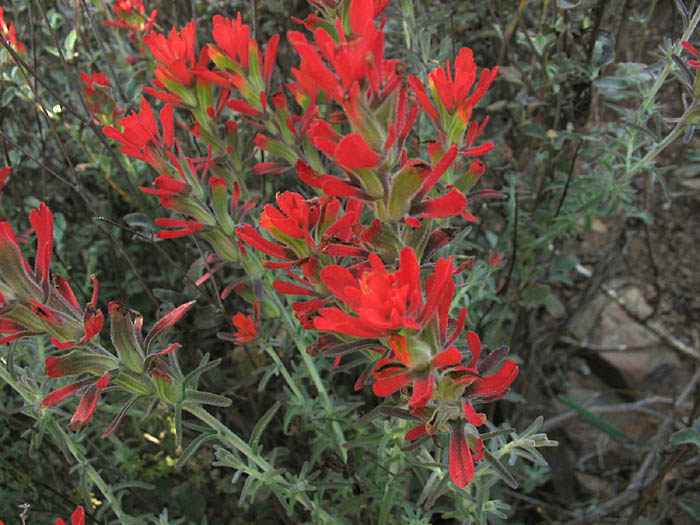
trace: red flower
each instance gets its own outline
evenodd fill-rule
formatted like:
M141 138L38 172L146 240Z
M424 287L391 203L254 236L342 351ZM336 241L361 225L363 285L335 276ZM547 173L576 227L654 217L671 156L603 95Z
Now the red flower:
M274 68L279 40L279 35L273 35L266 47L264 57L260 50L256 41L250 37L251 30L249 26L242 23L240 11L235 19L228 19L216 14L213 19L213 37L217 46L209 44L209 55L222 72L203 72L207 79L223 85L233 85L255 109L264 111L266 103L265 98Z
M692 59L687 62L689 66L696 69L700 69L700 53L693 45L686 41L683 41L681 44L685 50L690 53L699 60Z
M85 521L85 517L84 512L82 506L78 506L74 512L71 517L71 525L84 525ZM62 519L56 519L55 525L66 525Z
M161 110L159 115L162 129L162 134L159 130L158 124L152 109L143 96L139 113L134 112L120 120L119 124L123 131L111 126L103 126L103 132L109 137L121 143L121 151L127 155L150 164L160 171L166 171L169 165L167 153L171 151L174 140L174 132L173 109L170 104L166 104Z
M10 22L9 27L4 19L4 10L2 6L0 6L0 37L7 41L14 50L20 55L24 55L26 50L24 44L17 41L14 22Z
M254 317L248 316L240 312L233 316L232 321L233 325L239 330L232 335L234 335L233 341L237 344L241 344L253 341L259 336L260 328L260 306L258 300L253 303Z
M508 352L508 347L502 347L495 350L479 363L482 348L480 337L470 330L467 334L467 340L473 357L467 367L461 366L452 368L448 373L456 385L462 385L464 389L462 396L467 400L477 400L481 402L488 402L500 399L506 395L510 386L517 376L519 369L514 360L504 360ZM504 364L497 372L489 373L502 363Z
M367 253L361 248L348 244L352 234L351 227L359 221L362 205L360 201L349 200L344 214L340 217L341 204L339 200L325 197L307 200L295 192L285 192L276 196L277 207L267 204L261 214L260 226L283 245L266 240L251 225L244 225L237 230L238 237L246 243L271 256L286 261L281 263L264 263L269 268L285 268L298 265L311 256L321 254L336 256L363 256Z
M395 72L397 60L385 60L383 55L384 47L384 34L374 26L375 11L381 12L386 6L383 1L377 6L373 0L356 0L351 3L349 13L352 38L347 39L341 31L338 37L341 41L337 44L325 29L319 28L314 32L316 46L312 46L301 32L288 31L288 38L291 44L308 64L308 72L328 96L344 106L349 106L344 94L351 92L353 84L368 84L369 93L387 95L399 87L401 78ZM359 91L350 98L358 100ZM324 60L330 65L331 69L324 64Z
M424 298L420 280L420 269L414 250L406 246L400 253L400 266L395 272L389 273L379 257L375 253L369 256L369 268L357 277L346 268L338 266L328 266L321 271L321 279L335 297L354 311L358 317L348 314L345 309L335 307L321 310L321 316L314 321L317 330L342 333L355 337L380 338L408 330L418 335L431 320L440 314L440 325L448 323L445 316L454 292L452 277L454 269L451 258L441 259L437 262L434 272L426 281Z
M370 148L360 134L354 133L342 137L325 120L317 120L310 128L308 135L315 146L325 153L339 165L352 170L375 168L382 158Z
M110 85L110 80L104 73L80 73L80 77L85 84L85 88L83 92L87 103L89 112L99 118L102 123L107 124L111 124L124 111L119 109L117 105L108 92Z
M195 87L195 79L201 84L210 82L199 75L197 71L204 70L209 59L207 47L201 50L198 61L195 61L195 23L193 19L179 32L173 27L168 36L152 32L142 40L158 63L156 70L154 84L158 90L147 86L143 87L144 91L168 103L179 105L188 105L194 107L198 104L196 96L192 91Z
M92 97L96 93L95 86L110 87L110 83L109 79L106 74L100 73L80 73L80 77L84 82L86 86L84 93L87 97Z
M51 341L59 348L66 349L86 342L98 334L103 326L103 315L96 307L98 288L97 279L92 275L94 287L93 296L84 311L80 307L68 283L62 277L54 275L54 287L50 282L50 266L53 244L53 215L44 203L30 213L30 220L37 234L37 246L34 270L30 267L20 250L13 229L5 222L0 223L0 280L5 285L3 289L8 298L0 292L0 333L10 334L0 339L0 344L20 337L45 333L52 335Z
M450 476L454 484L461 488L467 485L472 480L474 472L474 464L483 458L483 443L481 439L475 439L474 457L472 455L471 448L466 439L464 433L464 426L461 424L450 426L451 433L449 460L449 468Z
M258 332L253 318L244 314L239 312L231 320L238 330L234 335L236 336L236 342L240 344L252 341L258 337Z
M156 234L156 238L165 239L172 239L194 234L199 232L203 229L204 225L196 220L189 220L166 218L156 218L154 222L159 226L166 228L180 228L175 230L161 230Z
M0 170L0 190L1 192L4 188L6 181L10 174L12 168L8 166L1 169Z
M376 380L373 386L373 391L377 396L384 397L389 396L404 386L412 383L412 396L408 404L414 409L425 406L430 400L433 394L435 379L434 370L439 370L456 364L461 361L461 354L456 347L451 347L437 354L426 364L426 355L430 355L430 349L414 340L410 341L401 336L392 336L389 343L392 348L394 357L379 359L373 371L373 375Z
M135 42L137 39L137 34L142 34L148 31L153 27L158 10L153 10L147 19L145 15L145 9L142 0L117 0L112 8L114 13L118 18L114 21L104 21L105 25L121 28L129 30L131 40Z
M57 404L87 386L83 391L81 399L75 412L69 424L69 430L77 430L87 425L93 414L99 398L100 391L107 387L109 382L109 373L105 372L103 376L95 382L92 377L64 387L50 394L42 401L41 406L43 408Z
M472 91L476 77L476 66L473 60L473 54L470 48L462 48L455 60L454 77L452 73L452 69L448 60L445 68L437 68L428 75L428 81L433 98L439 105L440 110L450 115L459 114L461 119L465 122L469 120L471 113L471 108L479 102L493 81L498 71L498 66L492 70L484 69L481 74L476 88ZM429 116L436 122L441 122L438 112L428 97L422 83L417 77L411 76L409 82L415 92L420 104Z
M157 79L162 82L167 81L178 83L185 86L189 85L193 78L190 71L195 62L195 26L193 19L179 33L174 26L168 36L153 32L144 37L144 43L158 63L155 74Z

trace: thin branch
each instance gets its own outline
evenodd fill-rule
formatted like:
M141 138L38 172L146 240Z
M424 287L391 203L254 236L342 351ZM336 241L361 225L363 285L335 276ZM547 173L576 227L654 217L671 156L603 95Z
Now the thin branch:
M554 218L558 216L560 212L568 192L569 186L573 176L574 168L579 151L581 146L583 142L583 139L580 139L574 151L569 171L565 185L559 202L555 213Z

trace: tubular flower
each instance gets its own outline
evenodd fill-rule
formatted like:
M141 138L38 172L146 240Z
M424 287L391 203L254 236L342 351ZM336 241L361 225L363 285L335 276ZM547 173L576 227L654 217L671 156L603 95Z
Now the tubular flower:
M395 72L398 60L385 60L383 55L384 45L384 34L374 25L375 12L383 10L386 5L378 5L372 0L356 0L351 3L349 13L352 37L347 38L341 30L338 35L339 43L323 28L319 27L314 33L316 46L312 45L302 33L294 31L287 33L290 43L308 64L308 72L328 96L345 107L349 104L344 95L352 91L353 84L368 84L359 87L368 89L369 94L385 96L399 87L401 78ZM359 97L359 89L352 98L356 101ZM336 25L341 25L338 18Z
M81 399L69 424L69 430L77 430L87 425L95 411L101 390L108 386L110 378L109 372L105 372L96 382L94 376L66 386L59 389L48 395L41 403L41 407L45 408L59 403L78 392L81 394ZM60 358L49 358L47 361L47 375L54 377L62 377L61 373L57 371L54 365ZM114 359L113 368L119 365ZM82 357L84 361L88 359L87 354Z
M311 127L308 134L313 144L331 158L339 165L352 170L369 169L376 167L381 158L378 154L371 149L361 135L356 132L342 137L325 120L317 120Z
M471 113L471 108L481 100L495 78L499 67L495 67L491 70L483 69L476 87L473 91L477 68L473 60L473 53L471 49L465 47L460 50L454 64L454 78L451 66L448 60L445 68L438 67L428 75L428 81L434 101L438 104L438 108L451 116L458 112L464 123L469 120ZM428 98L423 85L417 77L410 76L409 82L414 89L421 105L428 115L435 121L439 121L438 112Z
M692 68L696 69L700 69L700 53L693 45L686 41L683 41L681 44L685 50L696 58L688 60L688 65Z
M110 125L114 123L119 115L123 113L109 93L110 83L109 78L104 73L80 73L80 77L86 85L83 92L85 97L89 112L103 125Z
M242 344L254 341L260 335L260 322L261 310L259 301L254 301L253 306L254 316L247 316L240 311L232 317L232 322L237 331L232 334L218 334L219 338L232 341L237 344Z
M514 361L510 360L503 362L508 352L507 346L496 349L480 361L481 351L481 341L476 333L467 331L467 340L472 356L468 366L454 366L447 370L443 374L453 386L442 389L443 393L450 390L459 397L464 418L452 419L448 422L450 435L450 451L449 468L450 476L454 484L461 488L467 485L472 479L474 472L474 464L483 458L483 443L474 427L478 427L486 423L486 414L477 413L473 406L472 401L479 403L494 401L503 397L507 393L508 388L517 376L518 368ZM434 434L444 430L434 424L439 408L428 421L409 430L404 438L409 441L415 440L429 433ZM491 372L502 363L504 365L496 372ZM465 435L465 427L469 424L471 429ZM454 339L459 333L455 333L450 339Z
M260 224L279 244L265 239L251 225L245 225L237 230L238 237L243 241L266 254L285 262L264 262L267 268L286 268L299 265L310 257L322 254L334 256L366 256L365 250L349 244L352 234L351 227L358 222L361 213L362 203L356 200L349 200L344 214L340 217L341 203L338 199L323 197L306 200L299 194L292 192L284 192L276 196L277 207L267 204L261 214Z
M16 32L14 22L10 22L9 27L4 18L4 8L0 5L0 37L4 40L9 43L13 50L21 56L24 56L26 49L23 43L17 41Z
M272 75L279 43L279 35L275 35L268 41L264 55L260 50L256 41L250 37L251 31L250 27L242 22L240 11L235 18L231 19L216 15L213 19L213 35L216 45L209 44L208 48L209 56L220 70L216 72L202 72L209 80L225 86L233 86L240 92L248 106L252 106L255 110L264 112L266 108L266 97ZM236 105L244 101L232 101L230 107L239 110Z
M483 70L475 87L477 75L472 51L468 48L462 48L459 52L454 64L454 77L452 68L448 60L445 68L438 67L427 76L432 97L431 101L422 82L415 76L409 77L409 82L421 106L431 119L440 133L447 136L447 142L462 145L473 108L483 97L498 73L498 67ZM464 154L470 156L475 156L485 153L494 146L490 142L476 148L470 146L480 131L473 122L467 136L466 145L470 147Z
M11 167L8 166L0 169L0 193L4 188L5 184L11 172Z
M75 510L71 517L71 525L84 525L85 521L85 515L82 506L78 506ZM65 520L60 519L56 519L55 525L66 525Z
M168 103L197 107L197 100L196 95L193 91L197 84L201 84L204 89L210 83L197 74L196 70L204 70L209 59L207 48L202 49L197 62L195 58L195 24L193 20L179 32L174 26L167 36L152 31L142 40L158 63L155 73L154 85L157 89L144 85L144 91ZM212 93L208 93L204 102L208 106Z
M161 110L159 114L162 132L158 129L158 123L151 107L143 96L139 113L133 112L119 121L119 127L124 131L112 126L106 126L102 128L105 135L121 143L121 151L128 156L144 161L160 171L166 171L169 165L167 153L171 151L174 140L173 106L167 103Z
M450 440L449 459L449 469L450 477L454 484L461 488L469 484L473 477L476 464L484 457L483 440L474 436L470 432L465 438L465 425L462 421L449 423ZM406 441L413 441L428 434L434 434L438 431L431 425L424 423L408 431L405 437ZM485 417L469 422L477 426L485 423Z
M129 30L130 35L130 39L133 43L137 43L141 35L145 34L153 27L157 14L157 10L153 10L147 18L145 14L145 8L142 0L116 0L112 8L116 18L114 21L108 20L103 23L106 25Z
M509 350L507 346L495 350L479 362L482 348L480 338L476 333L469 331L466 338L473 357L467 366L458 366L451 369L447 374L462 393L462 397L470 403L472 400L480 402L490 402L500 399L506 395L510 386L517 376L519 369L514 360L505 360ZM497 372L492 371L503 363Z
M259 334L253 318L240 312L232 318L232 322L238 330L235 334L236 342L240 344L255 340Z
M50 280L50 266L53 244L53 215L44 203L30 213L30 220L37 234L37 247L35 265L33 270L22 254L13 230L7 222L0 223L0 333L8 334L0 339L0 344L28 335L50 334L53 343L59 348L68 349L87 342L100 332L103 324L103 313L96 308L98 289L97 279L92 276L94 287L92 298L84 310L79 305L67 281L59 276L53 275L53 286Z
M410 340L401 336L391 336L389 342L393 354L391 358L383 358L378 361L373 371L373 375L376 380L373 386L373 391L377 396L384 397L389 396L404 386L412 384L412 396L409 403L412 409L423 407L429 402L433 394L435 381L435 371L457 364L461 361L461 354L456 347L451 347L439 353L429 360L430 348L415 339Z
M109 307L111 322L111 341L117 352L117 357L104 353L94 353L87 349L76 349L65 355L58 357L53 356L45 359L46 375L53 378L77 376L90 373L90 377L62 387L48 395L42 402L41 407L54 406L76 393L81 394L81 399L68 428L72 430L80 429L89 422L97 404L100 392L111 383L137 395L149 395L160 393L156 379L147 374L161 356L179 348L180 344L172 344L163 349L154 349L161 335L181 319L194 303L192 300L177 307L157 321L144 339L142 332L143 319L137 312L135 322L131 319L130 310L120 302L110 302ZM109 435L116 427L123 414L121 414L102 437Z
M406 333L420 334L430 321L439 316L444 318L454 291L452 276L454 269L451 258L440 259L436 264L434 272L426 281L424 297L420 279L420 268L414 250L407 247L400 252L400 266L395 272L389 273L379 257L375 254L369 255L369 270L364 270L358 278L346 268L338 266L328 266L321 271L321 279L333 295L356 313L357 317L350 315L343 309L335 307L321 310L321 316L314 321L317 330L341 333L355 337L379 338ZM447 323L446 317L440 324Z

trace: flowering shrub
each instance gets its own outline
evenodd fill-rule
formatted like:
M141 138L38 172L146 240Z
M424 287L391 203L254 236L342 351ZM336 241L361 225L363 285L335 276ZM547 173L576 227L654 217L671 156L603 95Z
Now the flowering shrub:
M354 381L355 391L369 385L383 414L393 416L384 428L403 435L407 454L432 440L437 446L430 481L418 474L426 488L450 476L454 502L475 482L474 494L489 488L495 476L516 483L498 459L508 451L539 460L535 447L554 445L534 427L506 442L486 441L502 435L479 409L506 396L520 369L505 346L487 352L469 323L464 295L456 293L465 283L475 261L461 262L449 245L458 232L477 220L470 205L476 198L504 196L493 190L471 191L485 170L483 158L495 145L480 139L489 119L472 119L473 109L486 95L499 68L478 70L471 49L461 48L453 61L428 73L427 85L398 59L385 56L386 0L311 2L319 10L283 36L299 58L285 83L276 65L280 34L259 45L240 13L231 18L215 15L211 38L198 49L196 21L162 34L143 2L117 1L106 24L126 33L138 52L150 78L143 84L139 110L126 111L115 101L109 78L102 72L80 74L89 123L97 123L130 164L132 158L151 167L156 175L141 185L142 192L159 200L156 240L191 237L206 242L205 270L197 276L196 287L227 272L236 276L218 295L222 301L233 291L251 310L230 316L234 333L220 332L219 339L261 349L279 364L268 329L291 336L324 403L331 404L333 376L321 379L311 353L334 359L333 367L363 368ZM183 411L211 428L195 440L187 458L210 437L236 452L218 450L218 464L249 476L249 483L270 487L291 514L297 503L324 523L330 518L304 476L281 475L263 455L256 440L246 443L201 406L229 407L231 399L199 388L200 375L219 363L206 356L192 372L183 372L176 354L187 350L163 335L196 306L193 298L163 314L144 337L144 317L120 301L109 301L110 345L102 344L104 316L99 306L97 277L91 298L83 308L66 279L50 269L54 243L54 215L43 202L29 216L37 239L33 269L24 256L17 236L7 222L0 223L0 343L48 335L54 347L44 362L47 377L74 381L44 396L36 408L49 409L77 394L80 400L67 428L77 432L93 419L100 395L126 395L128 399L101 437L112 436L133 404L147 398L171 408L179 445L183 439ZM264 201L265 175L295 178L300 191L277 192L273 203ZM347 441L338 420L330 424L337 453L347 462ZM421 141L416 130L422 112L428 117L435 135ZM119 520L125 515L116 497L102 484L100 489ZM25 51L0 13L1 29L19 55ZM482 516L481 506L460 504L461 517ZM441 467L440 436L449 436L448 459ZM491 253L485 264L496 266L501 257ZM292 376L285 375L291 389L300 392Z

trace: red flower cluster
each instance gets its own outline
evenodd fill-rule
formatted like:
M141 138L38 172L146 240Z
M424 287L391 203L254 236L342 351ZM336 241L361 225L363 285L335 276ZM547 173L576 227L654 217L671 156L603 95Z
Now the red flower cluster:
M4 189L5 185L6 182L11 172L11 167L8 166L0 169L0 192Z
M684 41L680 44L682 44L683 48L696 58L698 60L692 59L688 60L688 65L692 68L696 69L700 69L700 53L693 45L686 41Z
M433 273L425 280L425 295L421 285L420 268L413 249L407 247L401 251L399 269L390 273L375 254L369 256L369 268L356 274L341 266L328 266L321 271L321 278L336 300L353 311L357 316L350 315L344 307L322 308L313 325L320 332L333 332L356 338L376 339L389 348L389 355L381 358L373 365L374 393L382 398L410 385L413 389L409 404L414 414L423 415L431 414L427 407L436 391L440 392L437 403L460 402L467 423L476 427L485 423L485 416L474 411L472 403L494 401L504 396L519 371L514 361L508 359L498 371L493 372L503 361L507 353L506 347L496 350L479 363L482 348L480 338L472 331L467 332L467 340L472 357L467 366L461 366L462 354L453 344L459 335L466 318L466 309L462 309L456 322L448 317L455 289L453 275L456 270L449 258L437 260ZM483 457L481 440L469 434L469 444L464 432L464 420L450 421L450 474L455 484L463 488L473 476L475 462ZM407 433L406 440L414 440L426 434L439 432L439 428L427 421ZM457 325L453 333L448 333L449 325ZM436 381L444 385L436 389Z
M103 23L106 25L128 30L130 35L130 40L136 44L140 44L140 39L153 27L157 14L157 10L152 10L147 18L143 0L116 0L112 8L116 18L114 21L108 20Z
M53 275L53 286L50 281L50 267L53 245L53 214L44 203L30 213L30 221L37 234L37 253L33 270L22 254L12 227L6 222L0 223L0 333L9 334L0 339L1 344L24 336L49 334L54 345L61 349L69 349L79 344L85 344L99 333L103 325L103 314L96 306L98 290L97 279L92 275L94 287L92 298L84 310L80 307L70 286L65 279L57 275Z
M71 525L84 525L85 521L85 515L82 506L78 506L75 510L71 517ZM63 519L56 519L55 525L66 525Z
M502 398L517 375L517 367L501 348L481 359L481 342L473 331L465 337L471 358L465 363L458 339L467 321L466 307L454 319L450 315L456 290L455 276L473 265L470 259L457 268L450 256L431 261L437 250L447 245L460 228L442 223L444 219L476 221L468 210L467 192L486 169L479 158L493 148L493 143L479 141L488 120L473 121L472 108L484 97L498 69L478 71L471 50L463 47L454 60L428 74L429 94L421 79L406 76L404 63L384 56L384 20L378 20L389 0L309 0L319 11L302 22L314 35L291 30L286 37L301 58L286 89L270 94L279 36L273 36L262 51L239 12L234 18L213 17L213 43L205 44L196 56L194 21L165 35L151 33L142 40L156 61L153 86L143 90L164 102L159 121L144 98L140 111L121 119L118 126L103 128L106 134L121 143L122 152L154 166L161 174L144 191L158 196L162 206L185 217L156 219L162 239L198 233L216 249L218 265L197 283L203 282L226 261L244 262L243 266L285 271L288 279L273 281L274 292L304 297L292 305L303 327L321 332L315 348L339 358L356 350L371 349L361 355L367 367L355 386L371 381L374 394L385 398L401 390L412 416L423 421L405 436L409 440L450 431L450 475L457 486L467 485L484 450L476 428L485 422L485 415L476 413L473 405ZM252 170L254 174L279 173L295 168L300 180L319 191L320 196L309 199L290 190L276 195L275 203L263 205L258 227L240 222L255 204L238 205L246 169L236 123L217 121L227 109L261 129L253 143L277 159L261 158ZM253 304L253 316L238 312L231 320L236 331L218 337L242 345L260 337L268 291L258 289L244 298ZM208 148L206 158L187 158L174 136L174 109L185 111L194 123L190 131ZM437 136L423 147L408 139L421 110L434 124ZM159 367L152 372L153 383L165 400L171 396L167 371ZM135 374L143 370L143 355L134 352L118 356ZM253 248L271 259L259 261L244 246ZM244 286L239 281L226 287L223 296ZM487 261L495 267L501 258L493 252ZM498 195L489 190L469 197ZM287 93L292 94L298 105L288 104Z
M196 74L196 70L205 68L209 60L207 48L201 50L198 61L195 58L195 24L193 20L179 32L173 27L168 36L152 32L142 40L158 63L155 72L154 84L157 89L144 85L144 91L170 104L197 107L198 103L195 90L197 84L209 84Z
M173 107L167 103L159 113L162 133L158 130L158 123L151 107L143 97L141 103L141 108L139 112L133 112L119 121L119 128L112 126L103 126L103 132L109 137L121 143L121 150L124 154L150 164L159 171L166 171L169 165L168 153L172 150L174 138Z
M26 50L24 44L18 41L16 35L16 30L13 22L10 22L9 27L4 18L4 8L0 5L0 37L4 40L9 43L13 50L22 56L25 54Z
M80 77L83 81L85 85L83 92L87 104L88 110L96 119L96 120L104 125L112 125L116 120L124 111L120 109L112 97L109 92L110 86L110 81L106 74L100 73L80 73Z

